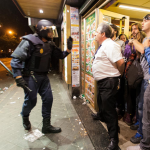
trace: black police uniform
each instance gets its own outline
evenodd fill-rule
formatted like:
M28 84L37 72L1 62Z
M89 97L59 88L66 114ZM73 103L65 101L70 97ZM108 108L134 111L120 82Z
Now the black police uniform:
M62 52L60 48L56 47L54 43L49 41L45 43L41 40L37 34L29 34L31 35L24 36L22 41L11 55L13 58L11 62L11 66L13 71L14 78L18 76L23 76L24 82L26 83L26 88L25 86L24 89L25 96L21 114L23 118L23 124L26 130L30 130L31 126L29 119L29 115L31 111L35 106L37 101L37 93L39 93L42 99L42 107L43 125L42 132L44 133L59 132L62 130L59 128L54 128L54 127L50 125L51 111L51 109L53 101L53 97L51 88L49 80L47 76L48 70L49 72L50 62L52 57L63 59L69 54L66 50ZM32 92L28 92L27 87L32 90ZM50 130L46 128L49 126Z

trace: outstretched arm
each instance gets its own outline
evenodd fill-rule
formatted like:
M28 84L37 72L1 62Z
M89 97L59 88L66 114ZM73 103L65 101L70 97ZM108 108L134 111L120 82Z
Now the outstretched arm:
M57 47L53 47L55 46L51 47L53 48L52 58L53 57L57 59L63 59L67 56L68 56L69 53L70 55L71 51L72 50L61 51L61 49Z
M52 45L53 53L53 57L54 57L58 59L64 59L67 55L71 53L73 40L70 36L67 40L67 50L65 51L61 51L60 47L59 49L55 44Z
M142 54L144 54L144 48L143 44L139 42L135 39L133 40L133 44L136 50L138 51Z

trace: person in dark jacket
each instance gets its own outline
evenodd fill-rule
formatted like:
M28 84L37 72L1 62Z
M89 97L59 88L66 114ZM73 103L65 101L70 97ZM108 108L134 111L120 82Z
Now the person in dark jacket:
M37 93L39 93L42 99L42 111L43 123L42 132L46 134L47 133L56 133L61 132L61 128L51 126L51 110L53 101L53 97L51 88L48 76L47 76L49 69L52 56L53 57L61 59L64 59L71 51L72 47L72 43L73 41L71 37L68 38L67 43L67 50L62 52L60 48L59 48L52 42L53 34L52 25L50 21L46 20L40 20L37 25L36 28L36 33L34 34L27 35L22 37L22 40L11 56L13 57L11 63L12 70L13 72L13 76L15 79L17 86L22 87L24 91L25 96L21 114L22 116L23 121L23 125L26 130L30 130L31 128L31 124L29 120L29 116L31 111L35 106L37 101Z

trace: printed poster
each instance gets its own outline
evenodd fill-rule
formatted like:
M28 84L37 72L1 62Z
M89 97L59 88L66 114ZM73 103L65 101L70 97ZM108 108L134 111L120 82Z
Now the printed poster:
M94 33L96 29L95 14L95 13L93 14L89 17L86 19L86 73L92 76L92 65L95 52L95 37Z
M95 13L93 14L86 19L86 40L85 38L86 42L86 68L85 73L86 71L85 78L85 95L86 99L90 101L92 106L94 107L94 80L92 72L92 68L93 60L95 53L95 37L94 33L96 29Z
M73 38L73 42L76 43L76 42L79 43L79 27L77 26L71 26L71 37Z
M85 74L85 95L86 99L90 101L92 103L90 104L94 106L94 78L87 74Z
M82 21L81 26L81 70L84 71L84 21Z
M79 87L80 85L80 64L79 49L79 18L78 9L76 8L70 7L70 11L71 27L71 36L73 39L72 57L72 87Z
M80 72L79 57L79 45L77 44L76 46L74 43L72 50L72 87L76 87L80 86L79 82L80 84Z
M84 76L84 72L82 70L81 74L81 78L82 90L82 94L84 94L85 90L84 79L85 81Z
M77 8L71 7L70 8L71 22L71 24L78 25L79 25L79 13Z

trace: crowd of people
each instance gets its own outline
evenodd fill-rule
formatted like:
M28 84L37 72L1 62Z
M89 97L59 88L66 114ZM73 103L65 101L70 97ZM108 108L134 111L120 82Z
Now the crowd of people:
M109 25L105 23L101 23L97 30L95 34L95 39L100 46L96 52L93 63L93 76L97 83L97 89L98 93L97 97L97 101L99 108L99 112L95 114L93 112L92 115L93 119L101 120L101 121L106 123L111 141L107 149L110 150L119 150L118 143L119 142L118 135L120 129L118 125L118 121L122 118L125 123L129 126L131 130L137 130L137 133L131 137L130 141L135 144L141 143L139 144L141 145L128 147L127 150L150 150L150 100L149 96L150 66L150 42L149 38L150 34L150 13L144 17L142 24L138 23L133 23L131 26L131 36L129 40L125 34L120 34L117 26L113 24Z

